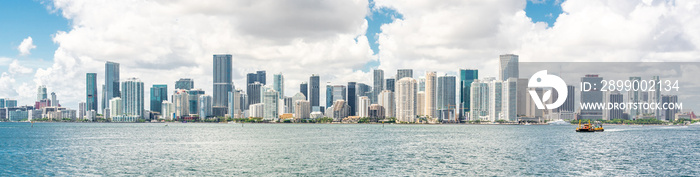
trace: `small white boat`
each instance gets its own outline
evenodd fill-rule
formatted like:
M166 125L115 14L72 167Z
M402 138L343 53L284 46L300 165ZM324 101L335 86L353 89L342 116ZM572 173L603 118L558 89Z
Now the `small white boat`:
M548 125L570 125L572 124L568 122L561 119L559 119L554 121L548 122Z

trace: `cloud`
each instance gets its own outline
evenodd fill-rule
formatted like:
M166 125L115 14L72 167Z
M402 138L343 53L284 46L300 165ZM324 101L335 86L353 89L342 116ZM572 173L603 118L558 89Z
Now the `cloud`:
M323 82L329 81L340 82L362 77L355 70L360 69L368 62L375 60L364 33L367 27L366 17L368 2L364 0L338 1L325 1L309 0L289 2L270 0L240 1L217 0L211 1L144 1L138 2L57 0L50 6L71 22L71 30L55 33L53 40L59 46L54 55L54 63L51 67L36 69L34 83L54 89L62 98L61 102L70 107L77 107L77 103L84 100L84 93L74 90L85 90L85 72L98 72L98 84L104 83L104 61L120 62L121 78L137 77L144 81L147 88L153 83L167 83L171 92L175 81L181 78L193 78L196 87L212 93L212 55L223 53L234 54L234 83L239 88L245 88L245 74L257 70L266 70L271 79L273 73L283 73L286 79L285 83L290 96L296 93L301 82L307 80L312 73L320 74Z
M12 63L10 63L8 71L12 74L28 74L33 73L33 69L25 67L19 64L18 60L13 60Z
M29 37L25 38L17 48L19 51L21 56L25 56L31 54L30 52L31 50L36 48L37 47L33 44L33 40L30 35Z

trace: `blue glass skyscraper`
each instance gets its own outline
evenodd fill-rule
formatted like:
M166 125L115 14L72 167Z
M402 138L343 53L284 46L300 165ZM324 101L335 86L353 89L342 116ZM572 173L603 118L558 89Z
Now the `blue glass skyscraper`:
M460 94L460 116L461 118L465 118L466 112L470 111L470 98L471 85L474 80L478 79L478 70L476 69L460 69L460 88L459 86Z
M109 100L115 97L120 97L120 74L119 63L111 62L110 63L109 61L105 63L105 82L103 92L104 92L103 103L102 102L103 107L102 108L104 109L109 107Z
M97 101L98 97L97 88L97 82L96 84L97 78L97 73L87 73L86 76L86 106L85 110L88 111L93 110L98 111L98 105Z
M150 109L153 113L154 112L162 113L162 102L169 99L166 98L168 94L167 89L167 85L165 84L155 84L151 87L150 92Z

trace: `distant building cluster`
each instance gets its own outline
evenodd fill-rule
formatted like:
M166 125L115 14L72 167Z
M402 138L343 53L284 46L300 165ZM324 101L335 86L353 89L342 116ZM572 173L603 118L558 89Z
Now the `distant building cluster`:
M487 122L506 122L585 119L632 119L651 118L670 121L680 118L696 118L693 113L670 110L615 109L609 110L576 110L575 100L576 88L572 85L567 86L567 99L561 107L551 110L537 109L527 90L541 94L548 91L542 88L528 88L528 79L519 77L519 55L507 54L499 56L498 77L479 77L478 69L460 69L457 76L439 75L434 71L427 71L423 77L416 78L412 69L398 69L395 75L389 75L380 69L373 70L371 85L360 82L349 82L345 84L325 83L325 103L320 100L321 89L320 74L310 74L308 82L300 82L300 90L291 97L285 96L285 78L282 73L274 74L271 85L267 83L267 75L265 70L248 73L243 87L236 88L232 80L233 58L230 54L213 55L213 89L210 94L196 87L193 78L182 78L176 81L174 90L169 91L166 83L153 84L150 89L150 108L145 108L144 83L138 78L120 79L120 63L105 62L105 82L101 86L101 96L98 96L97 73L86 73L85 101L79 103L79 110L72 110L61 106L55 92L48 94L46 86L38 86L36 103L29 106L19 106L15 100L0 97L0 121L46 120L96 121L127 122L168 120L179 121L192 121L246 118L260 118L265 121L278 121L285 118L294 121L312 120L326 117L336 122L358 121L364 118L377 122L391 120L408 123L455 123L472 121ZM638 91L627 92L627 102L653 102L678 103L677 95L663 95L657 90L648 92ZM605 102L622 103L625 98L620 92L601 92L598 84L591 91L579 92L581 102ZM581 77L581 82L598 83L604 78L594 74ZM641 77L630 77L630 80L641 80ZM558 97L555 91L550 102ZM658 81L660 77L656 76L651 78Z

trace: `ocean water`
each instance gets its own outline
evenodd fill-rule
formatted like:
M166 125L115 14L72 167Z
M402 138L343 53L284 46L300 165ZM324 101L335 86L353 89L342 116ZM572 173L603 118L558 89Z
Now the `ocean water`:
M287 176L291 175L312 176L386 176L390 175L511 176L574 176L583 175L606 176L691 176L700 174L700 128L691 128L680 126L607 126L605 132L589 133L574 133L575 126L521 125L425 125L337 124L214 124L180 123L161 124L147 123L35 123L33 128L29 123L0 123L0 176L92 176L96 175L193 176Z

